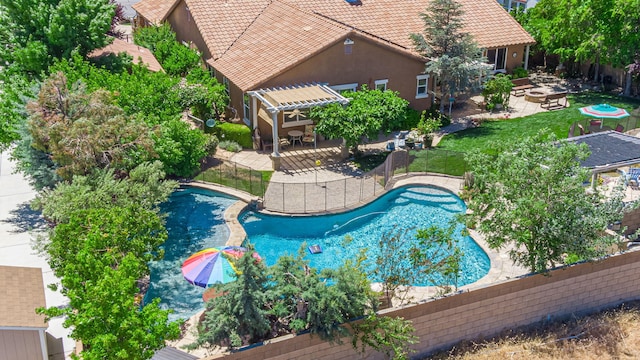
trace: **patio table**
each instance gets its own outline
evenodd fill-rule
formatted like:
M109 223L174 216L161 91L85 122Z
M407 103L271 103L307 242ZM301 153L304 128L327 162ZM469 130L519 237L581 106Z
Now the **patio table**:
M288 132L289 137L290 135L292 147L295 147L295 142L297 141L301 146L302 144L302 140L303 132L299 130L292 130Z

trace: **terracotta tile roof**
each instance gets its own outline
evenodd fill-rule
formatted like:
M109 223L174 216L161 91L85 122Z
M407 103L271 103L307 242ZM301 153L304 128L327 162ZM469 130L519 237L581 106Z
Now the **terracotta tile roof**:
M181 0L141 0L141 1L132 5L132 8L139 14L140 14L150 22L156 25L160 25L167 17L171 11L174 7Z
M271 2L271 0L186 0L186 3L197 26L214 59L220 58L256 20L263 12ZM271 44L278 44L274 42Z
M415 56L414 46L409 37L410 33L423 33L424 24L419 14L424 12L430 0L361 0L360 5L351 5L343 0L184 0L213 57L207 61L243 90L247 90L304 60L351 32ZM459 0L463 5L466 30L472 34L481 47L492 48L523 44L534 44L534 39L494 0ZM142 0L145 4L160 3L174 3L174 0ZM146 18L145 8L141 5L134 8Z
M345 1L333 0L283 0L305 10L317 13L361 31L374 35L400 45L408 49L413 49L414 45L409 38L410 33L422 33L424 29L424 23L419 14L426 10L429 0L361 0L361 5L351 5ZM472 34L481 47L489 48L520 44L534 44L534 39L494 0L457 0L463 5L465 26L465 30Z
M273 1L233 44L221 58L210 62L213 66L243 90L249 90L272 77L299 63L313 54L342 39L351 32L348 28L314 15L299 10L279 1Z
M472 34L481 47L490 48L506 47L514 45L527 44L531 45L535 43L533 37L511 16L506 11L497 1L489 0L460 0L465 11L465 30Z
M92 51L88 56L91 57L98 57L112 54L116 55L121 52L125 52L133 57L133 62L137 64L142 60L142 63L148 66L149 70L157 72L163 70L159 62L151 52L149 49L115 38L111 44L103 48Z
M0 303L0 327L17 327L40 328L46 329L48 325L44 320L44 316L35 313L35 308L46 306L42 270L38 268L15 267L7 266L0 266Z

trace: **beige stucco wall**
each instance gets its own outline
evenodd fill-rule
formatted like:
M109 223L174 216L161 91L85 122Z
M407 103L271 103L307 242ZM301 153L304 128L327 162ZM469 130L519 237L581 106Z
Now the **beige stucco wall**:
M176 34L178 41L184 41L193 43L202 53L202 57L205 59L211 58L211 54L205 43L190 14L187 10L187 7L184 1L180 1L166 19L171 25Z
M492 336L503 330L569 315L592 311L640 298L640 250L608 258L598 262L584 263L553 271L548 276L536 275L515 279L441 299L397 310L388 311L385 315L403 317L412 321L420 341L414 347L418 354L425 355L435 350L452 345L461 340ZM323 359L344 360L358 358L347 338L343 345L330 344L306 334L224 356L225 360L264 359ZM381 354L369 354L368 359L385 359Z
M374 88L375 80L388 79L387 88L399 92L401 97L409 101L412 107L420 110L428 108L431 104L431 97L416 99L416 76L424 73L425 65L424 61L393 51L385 46L363 37L353 35L348 38L354 41L351 54L345 54L344 39L279 75L259 85L258 88L288 85L309 82L327 83L331 86L345 84L356 83L360 86L366 84L370 89Z
M513 69L518 67L522 67L524 65L525 45L518 45L514 46L509 46L507 49L507 56L506 68L508 74L512 73ZM513 57L514 52L516 55L516 57Z
M37 330L0 330L0 360L43 360L42 348L39 333Z

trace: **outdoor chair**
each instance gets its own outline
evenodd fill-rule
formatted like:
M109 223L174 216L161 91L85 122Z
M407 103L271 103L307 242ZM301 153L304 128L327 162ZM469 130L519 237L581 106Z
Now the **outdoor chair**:
M633 190L638 189L639 185L640 177L640 168L630 168L628 172L626 172L623 170L618 169L618 171L621 175L621 176L624 181L624 185L626 186L630 186Z
M280 137L279 142L279 147L282 149L284 149L291 145L291 143L287 137Z
M303 144L308 144L313 145L315 141L314 129L315 125L305 125L304 135L302 140Z
M263 152L267 152L267 151L269 148L272 152L273 150L273 140L269 138L266 138L262 137L261 140L261 147Z
M622 124L618 124L615 129L615 131L620 132L624 132L624 126Z
M628 174L628 180L629 186L633 189L638 189L640 179L640 168L630 168Z

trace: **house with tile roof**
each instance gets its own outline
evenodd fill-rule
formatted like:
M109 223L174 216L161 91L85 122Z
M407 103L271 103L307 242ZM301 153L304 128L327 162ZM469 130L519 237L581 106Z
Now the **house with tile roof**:
M416 52L409 34L424 32L424 23L420 15L427 7L429 0L143 0L133 6L137 13L136 26L158 25L164 22L170 23L178 39L198 48L211 72L227 87L234 113L249 123L253 113L250 91L309 83L327 85L337 91L356 89L364 85L373 88L394 90L410 102L411 107L419 110L429 108L433 101L431 92L434 88L433 77L425 73L425 64L428 60ZM507 72L518 66L526 66L528 47L536 42L504 9L496 0L457 0L463 5L465 30L473 36L497 71ZM278 117L279 128L301 125L309 120L296 118L292 121L283 111Z
M154 72L163 71L161 65L150 50L132 43L116 38L114 38L110 44L102 48L93 50L88 56L90 58L96 58L113 55L117 56L118 54L123 52L131 56L133 64L142 64L148 68L149 70Z

